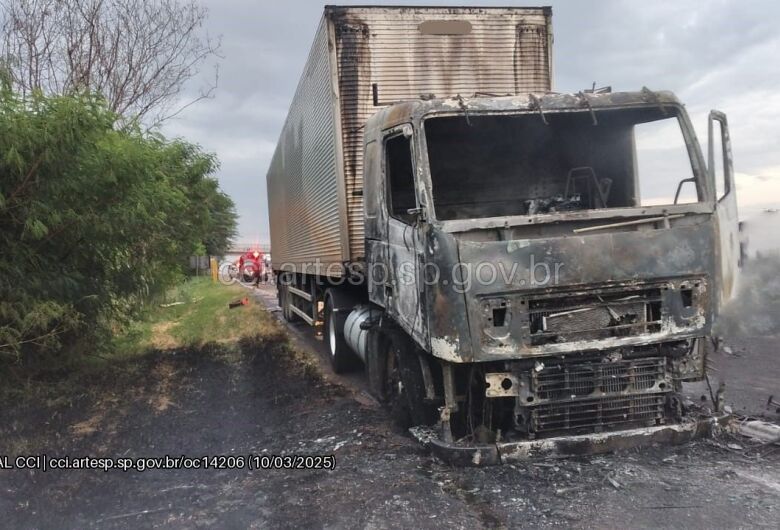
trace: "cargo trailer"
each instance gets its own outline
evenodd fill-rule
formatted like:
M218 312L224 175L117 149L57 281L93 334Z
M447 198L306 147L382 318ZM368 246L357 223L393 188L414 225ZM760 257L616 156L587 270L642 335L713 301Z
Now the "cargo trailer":
M364 367L372 392L443 456L468 464L491 463L541 454L571 454L660 441L679 442L710 431L713 422L693 419L682 397L682 383L704 378L707 354L715 347L713 324L738 279L738 242L734 180L727 121L721 112L710 113L706 160L683 106L673 93L662 91L613 92L607 88L560 94L552 92L550 8L392 7L329 7L325 10L267 175L273 257L283 318L308 323L325 339L335 372Z
M320 23L267 176L274 268L304 272L305 268L331 277L344 275L345 265L361 266L364 261L363 178L363 135L366 120L381 108L400 101L446 96L483 94L506 95L548 92L551 88L551 13L549 8L327 7Z

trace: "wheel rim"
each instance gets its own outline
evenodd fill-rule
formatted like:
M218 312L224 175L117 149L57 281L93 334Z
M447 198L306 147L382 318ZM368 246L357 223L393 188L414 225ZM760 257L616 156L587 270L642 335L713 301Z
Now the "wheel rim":
M328 315L328 334L330 350L331 355L335 357L336 351L336 333L335 324L331 312Z
M403 391L403 386L401 380L399 371L397 353L395 347L391 346L388 351L387 366L387 388L388 398L392 401L396 401L401 398Z
M397 351L395 345L391 345L388 352L385 397L392 412L400 421L402 425L406 428L411 421L409 410L404 396L405 392L401 378L400 369L398 365Z

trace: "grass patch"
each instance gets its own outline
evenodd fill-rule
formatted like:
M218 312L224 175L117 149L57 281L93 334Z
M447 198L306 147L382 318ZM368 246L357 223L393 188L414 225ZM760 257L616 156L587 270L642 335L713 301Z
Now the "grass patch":
M139 411L151 417L171 413L182 406L182 396L187 388L203 384L204 391L209 391L207 373L228 369L227 385L246 376L271 388L277 384L279 397L319 388L317 396L344 396L346 390L323 379L315 354L295 348L288 338L284 326L243 287L213 284L207 279L193 279L167 293L165 299L148 308L141 318L115 337L109 346L92 351L87 344L59 365L26 370L14 366L0 367L0 376L6 384L0 384L0 440L16 454L39 453L61 438L89 444L92 437L112 441L125 417ZM249 304L230 310L229 302L247 296Z
M231 364L245 362L273 362L275 366L283 366L286 372L316 382L321 381L317 360L310 353L297 350L289 341L284 327L246 288L212 283L209 278L193 278L168 292L163 299L148 307L141 317L113 337L108 345L98 347L88 344L80 344L71 355L61 357L54 362L31 365L0 365L0 408L6 403L36 402L50 408L69 407L78 401L87 398L94 400L102 399L121 381L146 380L150 367L169 354L209 358ZM155 395L163 396L152 403L156 409L164 410L169 404L165 401L166 389L164 383ZM227 306L230 302L248 296L249 304L232 309Z
M130 356L152 350L161 350L196 347L211 343L223 344L236 343L242 339L259 335L265 339L283 340L281 327L263 307L261 303L250 296L246 289L236 285L228 286L213 283L207 278L194 278L169 292L161 303L149 309L140 320L133 324L123 333L115 338L113 350L117 356ZM227 305L232 301L244 297L249 297L249 305L231 309Z

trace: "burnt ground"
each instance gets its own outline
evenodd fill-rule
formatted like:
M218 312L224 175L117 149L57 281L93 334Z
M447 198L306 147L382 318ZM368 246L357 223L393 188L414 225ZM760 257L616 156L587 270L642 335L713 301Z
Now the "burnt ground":
M365 395L358 376L339 378L324 368L301 370L290 359L288 349L256 341L235 349L216 345L193 351L159 351L71 385L69 394L55 399L33 399L4 403L0 412L0 454L41 453L78 456L242 455L252 453L336 454L335 471L161 470L138 472L0 470L0 509L5 527L70 528L202 527L241 528L345 527L354 528L434 527L695 528L776 527L780 516L780 451L771 447L755 448L745 440L725 436L677 447L657 447L611 455L487 468L452 468L431 458L412 440L396 429L386 412ZM762 351L735 348L740 357L724 359L740 372L728 388L749 382L751 371L779 381L773 342L767 341ZM746 407L762 408L767 396L752 387L739 394ZM299 344L319 350L300 330L294 330Z

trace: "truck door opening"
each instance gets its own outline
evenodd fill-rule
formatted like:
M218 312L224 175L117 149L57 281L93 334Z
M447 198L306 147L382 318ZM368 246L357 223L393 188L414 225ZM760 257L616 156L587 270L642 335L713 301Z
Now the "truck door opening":
M388 208L390 215L408 224L413 221L413 215L408 211L417 207L414 183L414 174L412 162L410 137L400 134L386 140L385 146L386 158L386 175L388 187Z
M597 112L597 125L588 111L546 112L544 122L538 113L490 115L431 117L424 122L436 219L445 220L540 214L581 210L674 204L676 192L680 186L677 204L700 201L703 197L701 182L694 173L684 134L675 109L653 106ZM687 185L679 184L687 179Z

